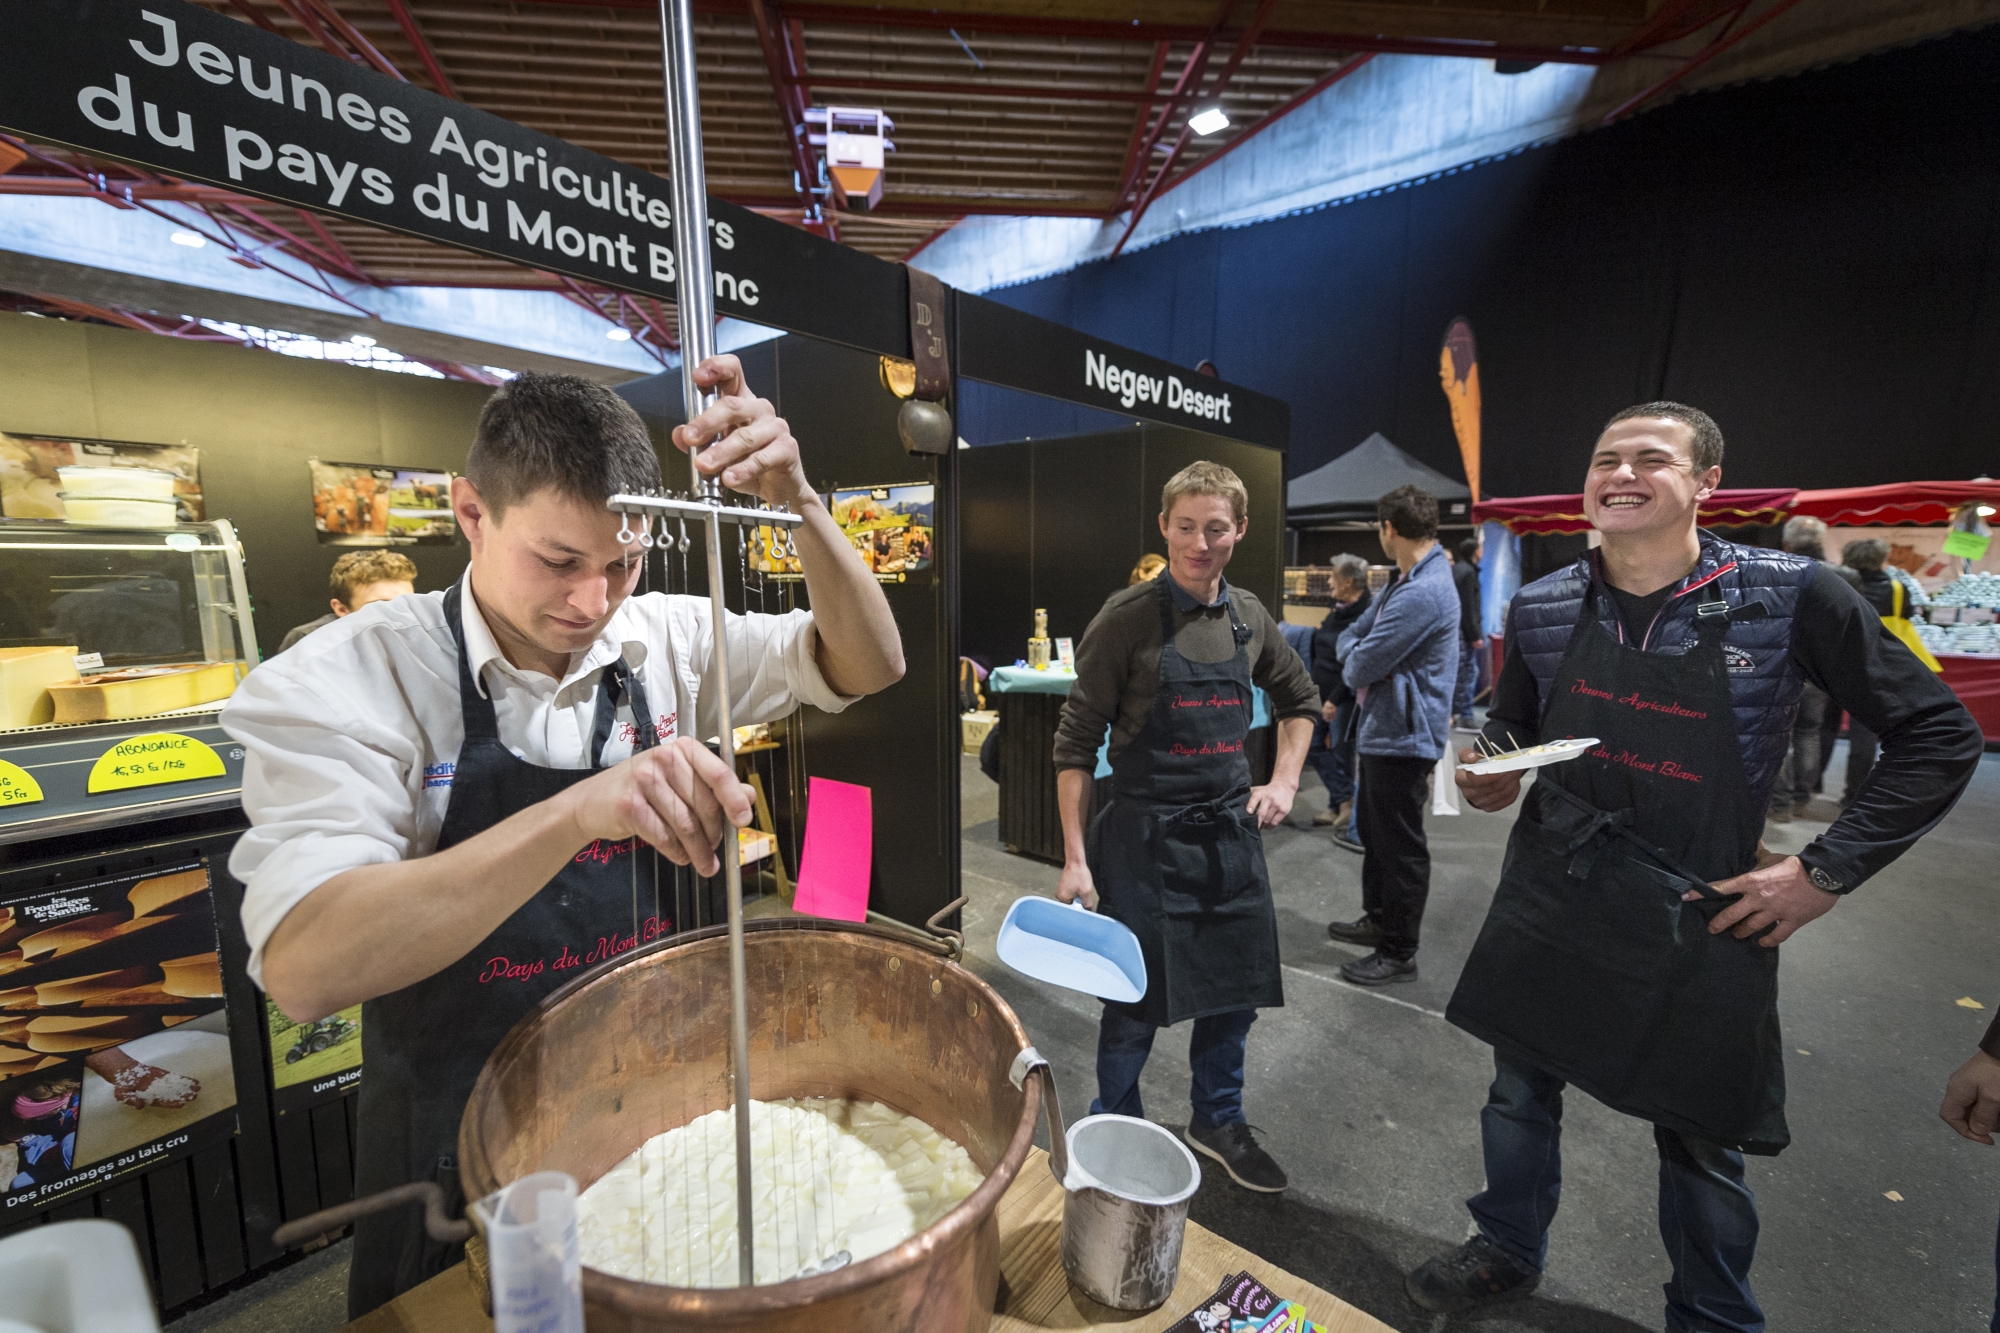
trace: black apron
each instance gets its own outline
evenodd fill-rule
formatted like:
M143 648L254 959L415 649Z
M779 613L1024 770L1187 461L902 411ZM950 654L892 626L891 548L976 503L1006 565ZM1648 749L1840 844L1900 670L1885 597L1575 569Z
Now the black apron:
M1449 1020L1506 1053L1572 1083L1612 1108L1740 1151L1773 1156L1788 1144L1777 1001L1778 949L1706 930L1711 919L1734 899L1715 895L1707 884L1754 869L1763 810L1750 798L1732 719L1722 639L1731 620L1762 616L1761 602L1731 610L1719 600L1699 607L1696 643L1682 656L1648 653L1614 641L1599 629L1593 586L1545 702L1539 740L1597 736L1602 743L1575 760L1539 769L1514 828L1493 903L1448 1007ZM1704 896L1684 904L1689 888Z
M1172 597L1165 576L1157 580L1162 632L1158 687L1149 721L1114 760L1112 796L1089 830L1088 861L1100 898L1100 910L1129 927L1139 939L1148 972L1148 991L1137 1004L1113 1006L1158 1027L1225 1011L1283 1006L1276 926L1260 830L1247 808L1251 779L1245 748L1254 701L1247 646L1251 633L1225 599L1236 645L1233 657L1217 664L1191 662L1177 651Z
M589 966L674 930L651 911L652 864L641 867L648 880L647 917L634 929L633 856L656 857L651 848L635 841L587 847L472 951L434 976L364 1003L365 1074L359 1095L356 1194L360 1197L416 1180L436 1180L445 1187L447 1211L455 1217L463 1205L455 1162L460 1119L479 1071L505 1034L544 997ZM465 841L529 806L544 801L598 771L543 768L518 758L500 742L493 702L478 691L465 653L460 584L447 591L443 607L457 646L464 739L437 850ZM355 1319L462 1259L463 1247L436 1244L424 1233L421 1210L411 1206L365 1217L355 1224L349 1288L349 1317ZM645 692L621 659L606 667L595 711L589 755L595 765L610 735L620 697L629 693L636 751L659 743Z

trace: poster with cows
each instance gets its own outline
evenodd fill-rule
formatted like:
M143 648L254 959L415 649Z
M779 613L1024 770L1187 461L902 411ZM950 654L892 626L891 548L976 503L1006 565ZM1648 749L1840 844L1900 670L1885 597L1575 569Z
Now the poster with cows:
M450 501L451 473L382 465L330 462L315 458L308 461L312 485L312 504L315 529L321 543L342 546L450 545L458 535Z

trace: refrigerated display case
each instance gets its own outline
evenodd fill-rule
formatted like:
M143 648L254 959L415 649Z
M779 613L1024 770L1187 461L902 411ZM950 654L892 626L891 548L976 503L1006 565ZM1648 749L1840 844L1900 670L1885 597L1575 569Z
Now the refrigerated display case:
M231 524L221 520L162 529L119 529L33 521L0 521L0 656L18 673L24 662L71 677L52 686L71 693L70 714L95 710L98 720L60 721L44 675L17 683L0 724L0 844L231 807L239 796L242 754L215 723L228 691L259 661L242 549ZM200 701L175 706L174 690L197 680L183 695Z

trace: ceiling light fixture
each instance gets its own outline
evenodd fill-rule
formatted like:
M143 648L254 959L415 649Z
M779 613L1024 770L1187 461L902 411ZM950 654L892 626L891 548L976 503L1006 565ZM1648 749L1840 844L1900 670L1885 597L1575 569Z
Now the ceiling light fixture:
M1190 117L1188 125L1197 136L1206 137L1214 134L1228 127L1231 123L1229 118L1220 106L1212 106L1199 111Z
M618 342L629 341L632 337L631 331L623 327L614 327L606 331L606 338Z
M168 237L172 243L189 248L198 249L204 247L207 243L206 238L197 232L186 230L176 230Z
M355 334L350 336L348 341L355 346L365 348L371 348L377 345L377 340L370 336L363 334Z

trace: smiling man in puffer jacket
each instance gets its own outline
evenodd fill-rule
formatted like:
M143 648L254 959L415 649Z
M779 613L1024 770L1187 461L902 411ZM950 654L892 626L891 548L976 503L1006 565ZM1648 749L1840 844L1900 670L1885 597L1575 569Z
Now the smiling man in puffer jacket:
M1429 888L1430 862L1423 822L1425 801L1435 765L1448 743L1451 705L1458 664L1460 605L1446 554L1437 544L1437 499L1415 486L1403 485L1378 500L1379 540L1403 575L1339 638L1343 679L1360 697L1358 793L1354 818L1364 847L1362 918L1330 924L1328 933L1337 941L1374 947L1374 953L1344 965L1341 975L1352 983L1374 986L1416 979L1419 932Z

